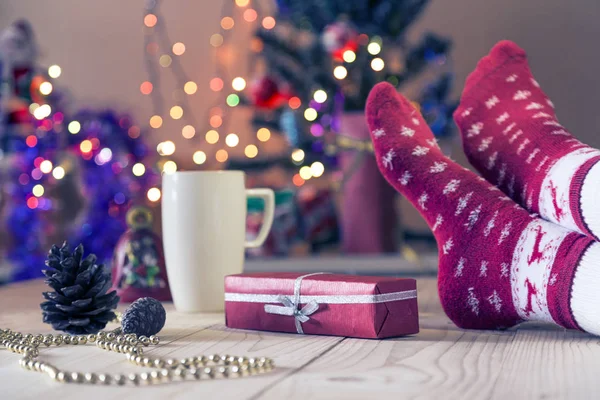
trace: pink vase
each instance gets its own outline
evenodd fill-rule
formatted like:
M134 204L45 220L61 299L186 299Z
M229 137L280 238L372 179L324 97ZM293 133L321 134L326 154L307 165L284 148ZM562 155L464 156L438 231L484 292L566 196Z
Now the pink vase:
M379 253L396 252L398 248L398 217L395 206L395 192L379 172L374 155L369 152L363 153L360 162L355 166L355 158L360 156L357 150L342 150L340 157L341 168L344 175L344 185L342 189L342 249L344 253ZM354 112L341 115L340 134L358 141L370 141L370 136L363 112Z

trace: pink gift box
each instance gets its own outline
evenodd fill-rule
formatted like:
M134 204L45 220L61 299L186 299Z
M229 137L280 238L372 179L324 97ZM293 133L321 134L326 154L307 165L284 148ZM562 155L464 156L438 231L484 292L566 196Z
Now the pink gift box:
M225 280L225 314L227 327L231 328L364 338L384 338L419 333L416 281L411 279L346 275L321 273L312 274L290 273L249 273L227 276Z

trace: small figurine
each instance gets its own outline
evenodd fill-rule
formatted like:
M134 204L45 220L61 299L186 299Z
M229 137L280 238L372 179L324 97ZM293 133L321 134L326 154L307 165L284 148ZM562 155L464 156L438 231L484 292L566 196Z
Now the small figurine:
M160 301L171 301L172 299L168 284L162 241L152 230L152 214L146 207L133 207L127 214L127 221L129 228L122 236L118 242L114 252L112 272L113 281L113 287L124 302L132 302L144 297L152 297Z

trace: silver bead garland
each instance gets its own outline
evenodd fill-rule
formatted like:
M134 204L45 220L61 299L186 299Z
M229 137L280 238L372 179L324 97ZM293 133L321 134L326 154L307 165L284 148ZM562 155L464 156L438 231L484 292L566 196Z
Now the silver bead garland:
M120 329L108 332L102 331L97 334L83 335L40 335L24 334L7 329L0 329L0 347L23 356L18 363L22 368L31 371L44 373L57 382L102 385L149 385L167 383L177 380L193 380L243 377L270 372L274 367L273 360L264 357L256 358L221 355L198 356L179 359L171 358L166 359L144 356L143 347L160 344L159 336L138 336L134 334L123 334ZM59 346L64 344L77 345L93 344L97 347L107 351L125 354L129 362L137 366L155 368L150 371L125 375L121 374L85 373L64 371L49 363L38 359L40 346Z

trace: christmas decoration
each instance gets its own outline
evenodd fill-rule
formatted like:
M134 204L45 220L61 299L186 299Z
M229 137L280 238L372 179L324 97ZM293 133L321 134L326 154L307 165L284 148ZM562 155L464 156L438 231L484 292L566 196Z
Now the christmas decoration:
M150 337L119 333L102 331L97 334L75 336L61 335L26 334L8 329L0 328L0 342L8 351L23 355L18 364L25 370L47 374L54 382L63 383L122 386L128 384L134 387L169 383L175 380L212 380L217 377L223 378L249 376L270 372L274 367L273 360L265 357L254 358L235 356L221 356L214 354L206 356L193 356L180 359L169 358L165 359L144 354L142 346L159 345L160 339L156 336ZM125 353L127 359L130 363L139 367L155 367L157 371L139 373L121 374L86 372L71 372L39 359L41 342L47 347L52 345L56 346L93 344L96 348L115 353Z
M448 317L459 327L469 329L497 329L510 327L528 320L549 321L569 329L581 329L599 335L598 324L580 321L596 321L597 310L589 302L598 293L595 285L588 283L598 277L597 262L600 245L592 239L532 215L503 195L491 184L443 155L421 115L408 100L397 93L392 85L382 83L375 87L369 97L366 112L379 168L386 179L418 209L430 226L438 242L439 254L438 284L440 301ZM511 48L502 44L479 64L477 73L489 79L510 77L522 58L516 58ZM518 102L527 105L532 94L529 80L525 80L526 90L514 89L512 97L504 102ZM411 130L410 134L401 134L402 126ZM576 276L587 276L588 280L579 281ZM477 124L472 132L481 128ZM504 81L502 86L511 84Z
M525 51L512 42L504 41L499 43L492 49L490 54L467 79L463 99L454 116L461 131L466 154L470 162L488 181L493 183L529 211L570 230L578 231L597 240L600 235L600 216L598 205L600 163L600 151L584 144L571 135L557 120L553 105L532 75L528 65Z
M10 281L40 277L39 265L44 261L44 250L49 242L66 237L73 242L79 242L98 256L100 263L110 259L118 237L126 229L125 214L132 201L143 202L147 193L149 203L156 201L155 194L160 177L146 162L147 149L141 137L142 131L128 116L112 110L91 110L68 107L65 96L57 86L62 70L57 64L43 69L36 61L37 48L31 26L24 21L18 21L0 34L0 69L6 83L0 93L0 182L5 196L0 203L1 215L5 216L6 232L0 243L6 246L6 260L11 263ZM14 110L21 110L18 118L13 118Z
M226 325L231 328L274 331L303 334L314 334L366 338L384 338L419 333L419 328L416 283L415 279L407 279L315 273L304 275L296 273L251 273L227 276L225 280L225 305Z
M166 320L166 313L164 308L158 300L148 297L138 299L127 308L122 317L122 328L124 333L148 336L155 335L163 328Z
M45 282L55 291L51 292L44 292L43 296L47 300L41 304L44 322L52 325L54 329L63 331L73 334L91 334L96 333L105 327L108 322L116 318L114 310L120 300L115 291L107 292L110 287L110 272L101 264L96 263L97 259L95 255L91 254L84 258L84 249L81 244L71 253L66 242L60 248L54 244L49 252L46 264L49 269L42 271L47 278Z
M113 286L122 301L132 302L142 297L152 297L160 301L171 301L171 295L169 289L164 257L162 241L152 230L152 223L153 219L150 210L144 207L132 207L127 214L127 221L129 229L120 238L115 249L112 268Z
M274 79L268 76L264 76L252 82L250 90L251 91L250 96L253 104L260 108L275 109L283 105L289 97L285 95L280 91L279 86Z
M337 21L325 27L321 37L322 44L325 48L333 57L337 61L342 61L344 53L348 51L353 52L357 51L358 45L357 41L358 37L355 29L353 29L347 21Z

